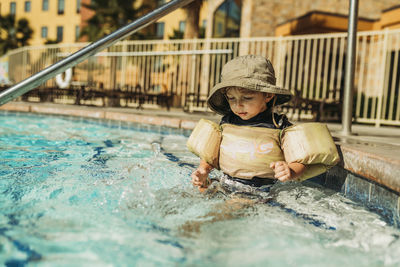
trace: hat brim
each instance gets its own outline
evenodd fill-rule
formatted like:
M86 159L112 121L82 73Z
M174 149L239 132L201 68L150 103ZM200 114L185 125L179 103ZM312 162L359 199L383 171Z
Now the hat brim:
M221 89L229 87L238 87L247 89L253 91L260 92L271 93L275 94L277 98L275 104L279 105L289 101L292 97L292 93L287 89L282 88L278 86L267 83L264 83L257 79L249 78L240 78L221 82L215 85L212 89L207 101L209 108L219 114L224 115L228 114L231 110L225 96L221 91Z

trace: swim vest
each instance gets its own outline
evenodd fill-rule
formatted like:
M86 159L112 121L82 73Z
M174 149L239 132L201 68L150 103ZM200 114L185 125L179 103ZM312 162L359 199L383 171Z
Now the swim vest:
M269 166L271 162L280 161L285 161L289 163L296 162L306 165L306 170L297 180L304 180L325 172L339 161L339 156L335 145L328 129L325 124L317 123L307 123L290 126L282 130L261 127L245 126L240 126L229 124L224 124L220 126L212 121L201 119L196 126L188 140L187 145L189 150L214 167L233 177L248 179L255 177L275 179L274 172Z

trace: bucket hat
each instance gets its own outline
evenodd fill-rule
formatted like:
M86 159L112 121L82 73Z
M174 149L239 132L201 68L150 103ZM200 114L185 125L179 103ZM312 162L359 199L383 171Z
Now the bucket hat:
M222 69L221 76L221 82L217 84L213 87L207 100L208 107L219 114L224 115L228 114L231 110L227 100L223 92L221 89L229 87L239 87L254 91L261 92L272 93L276 95L276 105L282 104L290 100L292 95L289 90L276 86L276 81L275 72L271 62L267 59L261 56L253 55L247 55L234 58L225 64Z

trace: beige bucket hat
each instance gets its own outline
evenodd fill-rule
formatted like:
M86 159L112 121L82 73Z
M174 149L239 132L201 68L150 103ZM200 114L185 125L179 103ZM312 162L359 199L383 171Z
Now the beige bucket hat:
M282 104L290 100L292 95L289 90L276 86L276 81L275 72L271 62L267 59L261 56L253 55L248 55L235 58L225 64L222 69L221 78L221 82L215 85L212 89L207 101L208 106L214 111L222 115L228 114L231 110L224 94L221 89L228 87L239 87L260 92L272 93L276 94L276 105Z

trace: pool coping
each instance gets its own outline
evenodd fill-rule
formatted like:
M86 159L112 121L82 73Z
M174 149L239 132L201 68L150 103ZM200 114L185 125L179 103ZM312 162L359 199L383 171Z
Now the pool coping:
M361 202L370 208L383 207L386 218L396 225L400 225L400 153L396 154L400 147L400 143L391 145L386 143L384 139L380 138L365 142L361 137L355 136L351 137L343 136L336 126L328 124L330 130L337 146L341 159L339 165L327 172L324 185L341 192L351 199ZM207 113L191 114L178 110L173 111L157 110L138 110L130 108L108 108L42 103L10 102L0 107L1 110L42 114L49 114L119 121L154 125L162 127L168 127L177 129L192 130L200 118L205 118L218 121L220 117ZM391 137L397 139L400 135L400 128L397 137L397 132Z

